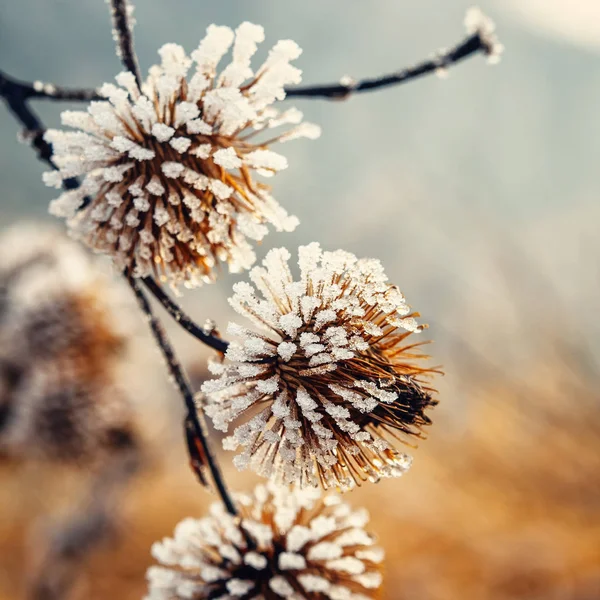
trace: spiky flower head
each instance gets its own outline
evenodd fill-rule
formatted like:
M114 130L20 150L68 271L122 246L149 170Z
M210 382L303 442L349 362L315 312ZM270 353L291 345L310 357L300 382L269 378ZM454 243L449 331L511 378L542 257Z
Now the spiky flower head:
M234 518L225 512L220 504L212 506L210 516L200 519L186 519L176 527L174 536L153 545L153 557L164 566L153 566L148 570L149 593L145 600L173 600L177 598L271 600L282 598L294 600L364 600L374 597L381 583L380 563L383 559L383 551L374 545L374 538L363 529L369 519L365 510L354 511L336 495L321 497L317 490L291 491L286 488L271 485L257 487L252 496L239 496L240 518Z
M0 450L11 455L40 457L72 461L93 459L102 450L111 451L130 444L134 436L131 406L118 383L118 366L131 331L122 317L128 313L124 291L112 282L78 245L51 229L33 226L16 226L0 237L0 255L4 258L0 267Z
M289 265L290 253L282 248L269 251L261 267L254 267L249 275L256 288L245 282L236 283L230 303L241 314L249 318L262 332L231 324L228 332L242 339L229 345L225 363L212 363L211 368L218 378L205 382L202 389L207 396L205 410L217 428L226 432L233 421L246 418L223 443L227 449L244 449L233 460L240 470L249 466L265 476L303 485L348 488L363 481L399 475L409 467L411 458L392 447L391 438L420 435L422 426L430 422L424 411L435 402L421 379L430 372L416 364L419 344L409 343L406 338L422 329L398 288L389 284L379 260L360 259L345 251L323 252L317 243L299 248L300 280L294 281Z
M267 186L253 179L253 172L268 177L288 166L285 158L267 148L273 142L320 135L319 127L302 121L302 114L293 107L281 113L270 105L285 97L285 85L299 83L301 71L289 63L302 52L292 40L279 41L255 73L249 63L264 35L262 27L245 22L234 33L230 28L211 25L197 49L188 57L182 47L168 43L159 50L162 62L152 67L140 91L131 73L121 73L116 79L118 85L106 84L99 91L108 100L92 102L87 112L63 112L62 123L78 131L70 132L51 130L45 135L55 151L53 159L60 171L45 174L45 183L59 187L65 177L84 176L80 189L65 192L51 204L51 213L68 218L72 232L96 250L111 255L120 267L131 267L134 276L160 275L175 284L197 285L214 279L216 265L223 260L233 273L250 267L255 259L249 240L260 240L267 234L267 223L279 231L292 231L298 223L272 197ZM233 43L232 62L217 76L217 65ZM282 133L269 133L273 128L293 123L294 127Z

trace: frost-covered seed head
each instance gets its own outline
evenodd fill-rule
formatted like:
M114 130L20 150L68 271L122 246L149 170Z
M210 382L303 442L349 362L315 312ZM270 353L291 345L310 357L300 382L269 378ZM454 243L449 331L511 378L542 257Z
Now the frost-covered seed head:
M363 530L369 518L365 510L353 511L336 496L321 497L317 490L292 491L272 485L257 487L252 496L239 496L240 519L232 518L220 505L213 505L210 515L202 519L186 519L177 526L173 537L154 544L151 554L161 564L148 569L149 592L145 600L218 599L276 600L284 597L293 600L365 600L376 597L382 579L380 564L383 559L383 551L374 545L374 538Z
M494 21L489 17L478 7L472 7L467 11L464 22L466 29L469 34L478 34L481 40L490 64L496 64L501 61L501 56L504 51L504 46L499 40L496 33L496 27Z
M317 243L299 248L300 281L294 281L288 263L291 255L284 248L269 251L261 267L254 267L249 275L255 286L242 282L236 284L230 303L241 315L248 317L261 332L230 324L229 333L241 339L229 345L225 362L210 365L217 378L205 382L202 389L207 398L205 410L217 428L227 432L231 423L243 421L223 443L228 450L242 449L233 462L241 469L250 466L262 475L302 486L338 487L345 490L364 481L400 475L410 466L410 457L392 447L393 439L420 436L422 427L430 422L424 411L436 403L424 381L433 372L417 364L420 345L406 339L422 329L398 288L389 284L379 260L360 259L345 251L323 252Z
M267 223L279 231L292 231L298 223L270 195L268 186L253 179L253 172L268 177L287 167L286 158L268 149L271 143L302 137L317 138L320 128L302 121L302 114L293 107L281 113L270 105L285 98L285 85L299 83L301 71L290 64L302 51L289 39L277 43L262 66L253 72L249 63L264 35L262 27L245 22L234 32L227 27L210 26L205 37L190 57L177 44L167 44L160 49L161 64L153 66L140 91L131 73L121 73L116 79L117 85L105 84L99 90L108 100L91 103L87 112L66 111L62 115L63 124L75 130L69 132L50 130L46 135L54 150L53 159L60 171L45 174L45 182L59 188L64 178L83 175L83 184L79 190L65 192L51 204L51 213L68 218L71 231L97 251L111 255L120 268L130 267L135 276L159 275L175 284L197 285L214 280L216 264L226 262L233 273L250 267L256 258L248 240L260 240L267 234ZM232 45L232 61L218 76L216 67ZM283 125L294 125L283 133L270 130ZM84 207L85 196L91 199Z
M78 244L51 230L32 226L16 226L0 238L0 413L0 451L16 456L34 456L72 461L93 459L102 451L111 451L132 443L133 433L131 407L116 382L117 363L123 356L129 331L124 319L129 298L120 287L108 279Z

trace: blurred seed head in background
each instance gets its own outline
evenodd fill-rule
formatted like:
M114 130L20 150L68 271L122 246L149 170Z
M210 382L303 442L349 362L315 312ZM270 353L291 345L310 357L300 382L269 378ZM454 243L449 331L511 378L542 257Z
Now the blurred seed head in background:
M48 226L19 225L5 232L0 239L0 344L0 451L13 456L57 459L75 463L94 460L99 453L115 451L134 444L135 432L132 411L123 382L118 380L121 364L127 361L128 341L131 331L126 290L88 256L80 246Z

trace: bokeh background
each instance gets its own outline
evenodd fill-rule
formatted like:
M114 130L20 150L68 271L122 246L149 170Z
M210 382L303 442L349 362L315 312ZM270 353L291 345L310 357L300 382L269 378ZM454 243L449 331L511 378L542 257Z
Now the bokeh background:
M344 102L300 100L294 104L324 129L321 139L285 146L291 168L275 180L275 196L302 221L293 234L270 234L258 255L277 245L296 246L316 239L329 249L341 247L361 256L377 256L430 327L431 352L446 371L429 438L417 448L413 469L404 478L355 491L348 500L372 509L372 526L388 553L384 599L592 599L600 597L600 414L599 327L600 117L600 4L595 0L488 0L479 4L494 19L506 51L499 66L489 67L480 55L452 69L447 80L432 76L397 88L356 96ZM138 0L135 43L143 70L153 64L159 46L172 40L192 51L210 22L235 26L245 19L265 25L268 43L289 36L305 50L298 62L307 84L335 81L343 75L372 76L409 65L463 38L463 15L472 3L459 0L376 0L232 1ZM188 471L179 429L181 413L154 354L140 331L138 408L148 442L148 466L128 487L118 508L116 533L85 558L74 594L88 598L141 598L150 542L169 533L179 518L202 514L207 500ZM0 0L0 67L17 78L86 86L108 81L121 69L113 50L107 7L101 0ZM24 598L37 551L58 513L67 512L81 485L77 474L14 464L0 467L0 599ZM1 227L23 220L48 220L47 205L54 193L40 183L43 169L27 147L16 143L18 127L4 108L0 113ZM201 322L209 316L224 326L233 315L225 300L235 277L224 275L217 285L186 293L182 303ZM206 351L175 329L172 333L187 365L198 381L203 377ZM48 126L58 125L61 106L40 102L35 105ZM234 475L236 487L251 486L252 477Z

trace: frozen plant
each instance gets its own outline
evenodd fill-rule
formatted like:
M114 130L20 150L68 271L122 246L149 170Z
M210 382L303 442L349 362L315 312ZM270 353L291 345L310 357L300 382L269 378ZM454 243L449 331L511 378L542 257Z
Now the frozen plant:
M84 176L79 188L65 191L51 205L51 213L68 218L71 231L94 249L112 256L120 269L129 268L135 277L157 275L173 283L191 286L213 281L219 262L225 262L233 273L250 267L256 259L249 240L260 241L267 233L269 223L279 231L292 231L299 222L278 204L265 184L254 179L253 172L267 178L288 167L286 158L269 149L270 144L305 137L315 139L321 132L316 125L302 122L302 113L293 107L281 112L273 106L286 97L285 86L300 81L302 71L290 64L302 51L293 40L280 40L255 72L250 61L264 37L263 28L245 21L233 32L230 28L212 25L196 50L189 57L180 45L168 43L159 50L162 64L151 67L147 79L140 87L131 71L118 74L115 84L103 84L99 93L107 99L92 102L87 111L63 111L62 123L75 131L49 130L44 137L53 146L53 161L59 170L44 174L46 184L60 188L65 179ZM217 66L232 46L232 62L218 74Z
M262 266L250 271L253 284L237 283L231 303L254 323L254 329L232 324L228 330L240 340L230 344L214 331L199 327L163 289L161 282L190 287L214 280L219 262L235 272L250 268L256 259L248 240L262 240L269 224L279 231L291 231L298 223L271 197L268 187L253 176L270 176L288 166L285 159L268 148L273 142L320 135L318 127L304 123L297 109L277 110L272 105L288 97L339 99L412 81L426 74L439 73L480 52L496 63L502 51L490 20L474 9L466 17L467 36L458 44L408 68L361 80L346 77L334 84L299 86L301 72L290 64L301 52L291 40L279 41L256 72L249 63L264 35L261 27L243 22L236 31L211 25L198 48L188 57L182 47L171 43L160 48L161 64L151 68L143 83L133 45L131 21L133 6L126 0L109 0L118 52L125 71L97 91L18 81L0 72L0 95L24 129L23 137L55 171L44 175L45 182L64 191L51 205L51 213L67 218L71 233L97 251L108 254L121 269L138 302L186 407L185 434L191 466L201 483L213 483L223 503L206 519L182 521L172 538L154 546L154 556L162 565L149 570L150 600L186 598L363 600L378 595L382 555L362 528L367 519L331 496L320 500L318 487L348 489L361 482L404 473L411 461L393 442L419 437L429 421L426 411L436 403L428 381L435 370L421 365L420 343L410 341L421 329L399 289L388 282L380 262L340 251L324 253L316 243L300 248L300 280L293 279L286 249L271 250ZM211 363L215 379L206 382L196 404L190 382L145 291L150 292L185 330L226 358ZM224 445L243 449L234 460L239 469L251 466L264 475L296 487L258 487L253 496L231 496L212 451L202 419L204 411L222 431L239 420ZM63 112L63 123L75 131L46 131L28 101L42 98L58 101L92 101L87 112ZM232 62L219 73L216 67L232 46ZM53 389L54 381L49 378L33 389ZM289 125L281 134L270 130ZM75 388L68 400L80 398ZM58 406L70 405L59 397Z
M228 332L242 339L229 345L225 363L212 362L212 370L219 378L206 382L202 388L208 399L204 409L218 429L227 431L231 422L246 418L223 443L226 448L243 450L233 461L240 469L250 465L261 474L291 483L347 489L364 481L400 475L410 466L410 457L394 448L393 436L420 436L422 427L430 422L424 411L435 403L425 382L432 371L418 364L418 344L408 339L421 329L398 287L390 284L378 259L358 259L347 251L323 252L317 242L299 249L300 280L294 280L289 264L290 254L284 248L270 250L261 267L254 267L249 274L254 286L245 282L235 284L231 305L256 326L256 330L230 323Z

